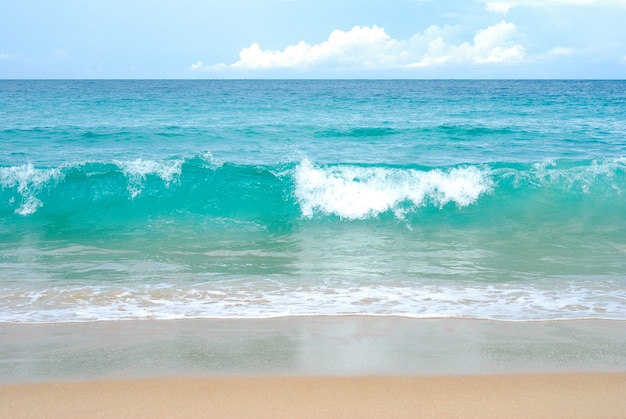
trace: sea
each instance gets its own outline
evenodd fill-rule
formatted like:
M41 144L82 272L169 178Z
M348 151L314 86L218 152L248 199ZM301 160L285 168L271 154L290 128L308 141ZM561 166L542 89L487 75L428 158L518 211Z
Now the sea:
M0 80L0 323L54 323L165 319L249 318L362 315L419 318L459 318L522 321L585 319L626 320L626 81L548 80Z

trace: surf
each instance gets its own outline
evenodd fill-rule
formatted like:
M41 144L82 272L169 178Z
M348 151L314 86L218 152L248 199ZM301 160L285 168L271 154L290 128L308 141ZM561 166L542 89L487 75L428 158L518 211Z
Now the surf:
M76 213L87 210L96 211L103 216L117 208L152 214L182 211L201 213L206 215L251 218L291 217L297 219L376 220L390 216L398 220L415 219L438 213L472 214L477 207L492 216L531 207L574 212L582 208L591 211L617 212L625 209L626 158L583 161L547 161L530 164L508 163L463 164L444 167L428 167L416 165L317 164L305 158L298 162L276 165L246 165L215 162L203 156L188 159L109 161L92 161L64 164L57 167L36 167L30 163L0 168L0 208L4 217L34 217L69 211Z

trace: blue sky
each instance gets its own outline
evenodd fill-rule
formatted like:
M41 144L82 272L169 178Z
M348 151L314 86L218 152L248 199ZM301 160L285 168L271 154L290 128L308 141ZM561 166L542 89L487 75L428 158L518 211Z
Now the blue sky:
M0 78L498 78L626 78L626 0L222 0L53 0L0 0Z

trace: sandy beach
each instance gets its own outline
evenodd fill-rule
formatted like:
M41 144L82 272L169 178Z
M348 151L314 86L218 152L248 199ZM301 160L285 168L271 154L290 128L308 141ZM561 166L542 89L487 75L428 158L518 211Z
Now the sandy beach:
M383 418L447 417L464 418L622 418L626 416L626 374L590 374L585 374L436 377L280 377L144 380L33 384L0 387L0 416L16 418L51 417L75 418L92 417L141 418L202 417L317 418Z
M507 322L449 319L422 320L390 317L343 316L337 317L299 317L268 319L227 319L36 324L0 324L0 417L404 417L594 417L626 417L626 329L620 321Z

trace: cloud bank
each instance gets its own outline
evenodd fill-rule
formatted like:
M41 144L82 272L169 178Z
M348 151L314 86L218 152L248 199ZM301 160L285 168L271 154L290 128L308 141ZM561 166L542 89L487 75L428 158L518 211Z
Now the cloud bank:
M257 42L239 52L239 60L231 64L204 65L201 60L189 68L193 71L216 71L228 69L251 70L331 68L368 69L400 69L439 66L449 64L468 64L507 63L524 61L526 54L525 47L518 42L520 35L518 27L512 23L503 21L476 32L471 42L453 41L460 29L453 26L432 26L406 40L396 40L391 37L380 27L355 26L350 31L334 30L325 42L312 45L302 41L294 45L287 46L283 51L264 50Z

